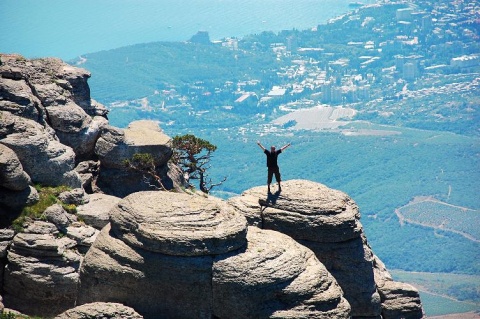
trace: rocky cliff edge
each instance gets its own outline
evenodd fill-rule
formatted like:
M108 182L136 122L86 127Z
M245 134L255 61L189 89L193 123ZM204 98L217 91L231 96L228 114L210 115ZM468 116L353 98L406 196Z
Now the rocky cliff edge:
M373 253L363 232L357 204L345 194L317 183L302 180L286 181L282 192L267 195L265 187L255 187L228 201L181 192L184 181L180 170L168 162L172 152L168 144L169 139L153 121L139 121L122 130L109 125L106 108L91 99L87 81L90 76L88 71L70 66L57 59L28 60L18 55L0 54L0 295L0 308L16 309L26 314L63 318L103 317L162 318L422 318L423 314L418 292L411 286L393 281L382 262ZM163 184L174 192L150 191L141 174L127 169L123 162L137 153L151 153ZM15 230L9 225L28 207L40 201L46 186L62 186L53 203L43 209L39 217L24 218Z

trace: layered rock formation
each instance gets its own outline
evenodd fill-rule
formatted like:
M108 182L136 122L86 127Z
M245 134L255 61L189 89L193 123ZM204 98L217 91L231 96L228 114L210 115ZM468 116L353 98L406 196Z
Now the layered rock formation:
M16 203L28 198L35 200L34 190L28 188L31 182L50 186L67 185L73 188L84 187L91 191L102 192L124 197L132 192L151 189L150 185L144 181L143 174L126 169L124 159L130 159L135 153L148 153L154 156L157 173L167 189L180 188L184 183L183 176L177 167L167 164L172 152L168 145L169 137L163 134L155 122L141 121L134 123L125 130L109 126L105 107L90 98L90 91L87 81L90 76L89 71L73 67L55 58L27 60L18 55L0 55L0 144L2 149L0 161L8 160L10 167L4 170L0 165L0 176L4 174L8 175L6 184L1 180L0 188L6 194L0 198L0 203L18 210ZM100 162L97 167L91 162L99 159ZM10 156L17 156L16 165ZM3 155L8 153L9 158L5 159ZM10 173L13 168L18 172ZM5 147L14 152L7 151Z
M142 154L146 153L151 154L156 168L164 186L168 189L179 189L184 184L183 175L177 168L168 163L173 151L168 145L170 138L162 132L156 122L148 121L137 121L132 123L125 129L121 129L109 126L105 127L100 137L95 146L95 152L99 157L101 165L97 186L106 192L119 197L124 197L129 194L137 191L148 190L148 184L155 184L155 182L141 172L125 169L125 160L131 160L135 154ZM122 184L122 188L117 186Z
M157 192L141 192L127 196L111 211L111 225L104 228L85 258L80 271L79 304L97 301L127 303L146 318L303 318L307 317L324 318L349 318L350 306L342 296L342 291L333 278L310 250L300 245L287 236L273 231L266 231L255 228L247 228L245 219L221 201L188 194Z
M55 225L50 223L37 221L29 226L25 231L15 236L8 252L8 263L5 269L3 291L4 289L4 303L9 307L31 315L52 316L73 307L75 303L78 280L78 270L82 256L74 250L75 241L67 237L57 238L58 231Z
M358 208L354 201L344 193L329 188L321 184L303 180L292 180L282 183L282 191L275 194L267 194L266 187L256 187L246 191L240 196L231 199L227 202L246 216L250 224L265 229L270 229L285 233L312 250L316 256L327 268L339 283L352 307L352 317L357 318L423 318L423 313L418 291L409 285L393 282L385 267L373 253L363 232ZM404 307L398 305L403 303Z
M418 292L411 286L393 281L382 262L373 254L363 233L357 205L345 194L309 181L286 181L282 193L267 195L265 187L251 189L227 203L216 198L184 193L181 189L185 182L181 170L168 162L172 153L168 139L155 122L138 120L125 129L109 126L105 108L91 99L87 80L91 75L85 70L72 67L57 59L26 60L17 55L0 55L0 295L0 311L5 306L32 315L66 318L302 318L417 318L423 316ZM41 218L26 217L21 229L7 229L23 208L37 202L43 190L32 187L33 183L45 186L68 185L72 189L58 195L50 206L40 212ZM163 187L177 192L145 191L159 188L150 175L124 165L136 154L150 154L153 160L155 178L160 178Z

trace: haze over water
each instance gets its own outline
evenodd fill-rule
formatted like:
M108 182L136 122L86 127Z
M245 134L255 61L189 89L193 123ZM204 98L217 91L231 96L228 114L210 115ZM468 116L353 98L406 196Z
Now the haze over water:
M312 28L348 11L351 0L175 0L52 0L45 1L30 0L1 0L0 8L0 53L18 53L28 58L53 56L68 60L83 54L140 43L159 41L185 41L200 30L208 31L212 40L228 37L241 37L245 35L265 31L278 31L295 28L301 30ZM374 0L365 0L364 3L374 3Z

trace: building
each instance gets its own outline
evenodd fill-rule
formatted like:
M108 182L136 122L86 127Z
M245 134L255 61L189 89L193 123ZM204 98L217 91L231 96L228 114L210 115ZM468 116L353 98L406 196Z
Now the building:
M458 68L463 69L475 67L480 66L480 56L476 55L463 55L463 56L452 58L450 62L450 66L453 68Z
M413 9L411 8L401 8L403 9L398 9L396 12L396 18L397 22L402 21L408 21L408 22L412 21L412 17Z

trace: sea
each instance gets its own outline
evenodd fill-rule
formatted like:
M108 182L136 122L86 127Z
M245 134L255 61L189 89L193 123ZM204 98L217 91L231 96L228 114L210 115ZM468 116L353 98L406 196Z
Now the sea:
M0 0L0 53L18 53L27 58L50 57L58 57L67 61L78 57L84 54L136 44L160 41L185 41L199 31L208 31L212 41L228 37L237 37L269 31L276 32L293 29L304 30L314 28L353 9L351 0L40 0ZM363 0L363 4L373 4L376 0Z

